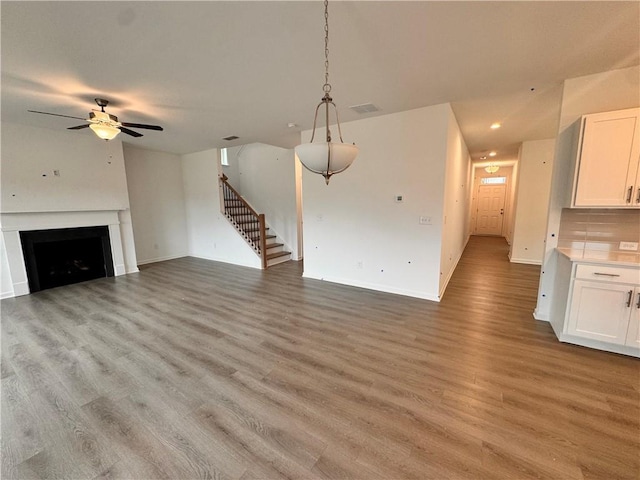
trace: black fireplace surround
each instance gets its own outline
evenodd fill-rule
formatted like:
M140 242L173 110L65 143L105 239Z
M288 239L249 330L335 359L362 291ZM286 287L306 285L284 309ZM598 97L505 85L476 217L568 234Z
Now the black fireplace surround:
M43 230L21 231L20 235L27 274L30 291L32 293L42 290L98 278L114 276L114 270L108 228L106 225L105 226L87 227Z

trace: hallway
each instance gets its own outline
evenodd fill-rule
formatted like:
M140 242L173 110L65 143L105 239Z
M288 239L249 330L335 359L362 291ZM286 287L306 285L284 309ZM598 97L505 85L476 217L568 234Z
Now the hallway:
M539 267L508 263L504 239L472 236L441 304L302 278L299 264L290 262L262 271L188 257L144 266L139 273L58 288L2 301L2 478L222 478L247 480L256 478L455 479L470 478L637 479L640 472L640 367L636 359L559 343L548 324L532 319Z

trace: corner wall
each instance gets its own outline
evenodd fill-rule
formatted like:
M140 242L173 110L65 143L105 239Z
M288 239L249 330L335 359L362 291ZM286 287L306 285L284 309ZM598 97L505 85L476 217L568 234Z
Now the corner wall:
M443 209L443 227L440 265L439 296L441 298L469 239L469 200L471 189L471 162L468 150L453 111L450 108L449 115L447 139L446 170Z
M304 276L329 281L437 301L439 300L440 274L448 132L452 111L448 104L434 106L350 122L341 125L345 142L356 141L361 150L353 165L344 172L333 177L327 187L322 176L303 170L304 237ZM430 218L430 225L419 224L420 216ZM303 141L308 141L311 131L302 134ZM401 204L394 201L397 195L404 196Z
M553 162L555 139L523 142L520 155L518 173L519 180L518 187L513 238L510 255L510 262L541 265L544 254L545 238Z
M139 265L187 256L187 234L185 205L181 161L180 155L137 148L124 144L125 169L131 207L131 216L135 238L135 248Z
M261 261L254 251L241 237L221 212L218 175L219 161L219 153L217 149L212 149L206 151L183 155L181 159L184 185L188 254L196 257L256 268L261 268Z

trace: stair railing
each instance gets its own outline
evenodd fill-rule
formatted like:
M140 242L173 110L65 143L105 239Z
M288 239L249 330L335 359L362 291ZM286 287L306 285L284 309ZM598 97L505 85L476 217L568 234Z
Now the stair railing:
M266 250L266 234L265 215L257 213L246 201L228 182L228 177L223 174L219 179L222 190L223 202L223 213L245 240L254 250L260 256L263 270L267 268Z

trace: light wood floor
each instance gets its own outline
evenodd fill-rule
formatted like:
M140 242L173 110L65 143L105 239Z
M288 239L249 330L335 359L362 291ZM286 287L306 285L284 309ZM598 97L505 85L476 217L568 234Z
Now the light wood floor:
M539 267L509 264L503 239L473 237L440 304L300 278L302 268L292 261L264 272L187 257L144 267L140 273L49 290L2 302L2 478L263 479L297 478L410 479L640 478L640 363L636 359L558 343L548 324L533 320Z

